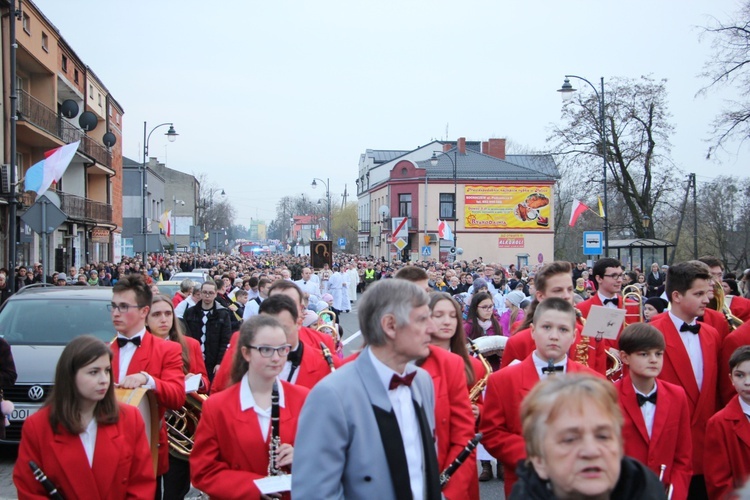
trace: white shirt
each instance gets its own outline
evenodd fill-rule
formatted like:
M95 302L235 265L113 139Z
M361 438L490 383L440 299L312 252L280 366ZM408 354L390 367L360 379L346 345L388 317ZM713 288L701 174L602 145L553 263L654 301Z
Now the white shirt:
M192 307L196 305L196 303L193 299L192 294L191 294L179 303L175 308L175 316L182 319L187 308Z
M542 370L548 367L548 361L541 359L537 354L535 350L532 354L532 359L541 381L542 380L546 379L549 374L543 372ZM568 358L569 357L565 356L564 360L559 363L556 363L555 366L562 366L563 370L561 374L565 374L567 371L567 366Z
M691 332L681 332L680 329L685 322L669 311L669 316L673 323L684 345L691 362L692 368L699 391L702 387L703 377L703 355L700 342L700 334L694 334ZM696 325L696 319L694 318L688 325Z
M414 499L424 499L424 460L420 429L412 398L411 388L401 385L393 390L388 390L393 374L403 376L416 370L413 365L407 365L404 374L398 374L382 362L368 349L369 356L383 385L384 385L398 422L408 466L411 490Z
M310 302L319 302L321 296L320 291L319 285L311 280L299 280L295 281L295 285L296 283L302 291L308 293L311 297Z
M649 438L652 436L653 423L656 409L656 405L650 402L645 402L640 408L641 412L643 416ZM640 394L643 396L648 397L657 392L657 383L655 379L655 385L652 391L647 394L641 392L633 385L636 394Z
M742 410L745 414L748 419L749 421L750 419L750 405L749 405L743 401L743 400L740 396L738 399Z
M88 460L89 466L93 468L93 461L98 425L95 417L92 419L84 431L79 434L82 443Z
M264 441L267 439L270 427L271 419L271 407L264 409L260 408L255 401L254 397L250 388L247 376L245 376L240 387L240 407L243 412L253 408L257 415L260 428ZM279 404L280 408L285 408L285 403L283 385L277 377L277 384L279 395Z
M135 352L139 347L129 341L127 344L119 349L119 363L118 384L122 382L127 375L127 372ZM144 386L153 391L156 387L153 379L149 374L147 382ZM135 334L132 338L140 337L142 342L147 329L144 327L139 333ZM117 338L128 338L118 332Z
M283 368L278 377L282 380L287 381L292 384L296 384L297 379L300 371L300 366L297 366L290 380L289 375L291 371L292 365L292 361L286 361ZM293 348L290 352L295 352L300 346L301 342L298 342L297 348ZM305 355L303 350L303 357Z
M243 321L247 320L253 316L258 314L260 304L254 299L247 301L243 314ZM261 304L264 299L265 298L258 296L259 302L260 300Z

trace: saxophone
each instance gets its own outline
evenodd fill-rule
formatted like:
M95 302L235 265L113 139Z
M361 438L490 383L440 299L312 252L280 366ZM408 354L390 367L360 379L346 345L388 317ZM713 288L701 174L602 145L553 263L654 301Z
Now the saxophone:
M271 436L269 450L269 455L268 476L278 476L284 474L277 462L278 450L281 444L281 440L279 434L279 425L280 417L278 383L278 381L274 381L271 398L272 405L271 414Z
M325 343L321 341L320 344L322 351L323 356L329 367L331 372L335 372L335 367L330 349L327 347Z
M578 363L588 367L588 362L590 342L590 337L582 335L579 343L576 347L576 357L575 361ZM581 311L576 308L575 310L577 318L585 328L586 319L583 316Z
M470 391L469 395L471 403L476 403L486 386L489 378L493 371L492 368L484 356L481 354L473 340L469 339L468 340L474 355L481 361L485 369L485 375L474 384Z

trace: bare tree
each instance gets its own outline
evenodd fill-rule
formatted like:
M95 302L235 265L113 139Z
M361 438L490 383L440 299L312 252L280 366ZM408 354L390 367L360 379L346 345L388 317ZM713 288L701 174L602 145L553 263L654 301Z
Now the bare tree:
M563 126L555 127L548 140L553 146L553 152L575 158L571 174L590 181L584 193L602 195L602 151L606 155L607 163L609 206L608 221L613 235L643 237L654 237L653 225L647 229L643 223L643 215L657 221L661 204L668 200L675 188L678 172L670 159L669 135L673 132L666 100L666 80L656 81L647 75L638 79L618 78L611 79L605 92L605 122L607 143L603 147L601 143L601 123L599 117L599 102L596 94L580 92L575 99L565 105L562 112Z
M713 122L711 131L713 146L709 148L708 157L715 148L720 148L730 139L746 140L750 135L750 70L750 18L750 2L746 0L740 9L731 19L724 21L713 18L704 31L702 37L710 37L713 51L712 55L704 66L703 76L708 80L707 85L700 90L698 94L706 94L710 89L730 86L736 89L740 100L726 102L725 106Z
M698 197L699 240L702 252L715 255L722 260L726 269L744 269L750 265L749 255L750 247L750 179L741 179L734 177L718 177L711 182L700 187Z

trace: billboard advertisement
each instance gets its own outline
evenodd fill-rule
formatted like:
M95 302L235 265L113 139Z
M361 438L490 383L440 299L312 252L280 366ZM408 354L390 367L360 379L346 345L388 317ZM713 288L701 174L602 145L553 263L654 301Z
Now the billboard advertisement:
M465 225L466 229L519 230L535 230L546 231L551 230L551 204L552 190L551 186L531 185L466 185L464 197L465 205L464 213Z

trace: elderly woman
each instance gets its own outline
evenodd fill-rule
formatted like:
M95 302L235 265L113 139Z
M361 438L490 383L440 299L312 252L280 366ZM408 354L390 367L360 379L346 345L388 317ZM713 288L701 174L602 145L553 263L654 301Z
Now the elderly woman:
M517 470L519 478L510 495L510 499L558 499L581 498L612 499L666 499L665 488L650 470L635 460L624 456L621 430L623 419L618 406L616 391L611 383L588 375L568 375L564 377L551 377L541 382L528 394L521 407L521 414L527 459Z

